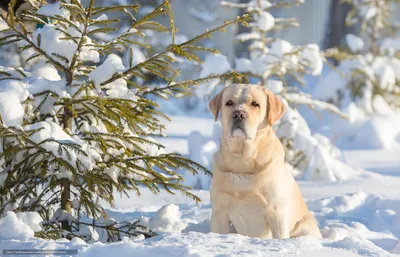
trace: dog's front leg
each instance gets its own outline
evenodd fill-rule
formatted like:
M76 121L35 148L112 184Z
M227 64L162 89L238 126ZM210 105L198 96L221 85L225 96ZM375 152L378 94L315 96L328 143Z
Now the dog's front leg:
M230 223L228 215L228 213L224 211L220 210L214 210L212 211L211 222L211 232L223 234L228 234L230 231Z
M270 214L268 218L270 225L272 236L275 239L279 239L288 238L290 237L290 233L289 224L287 216L286 211L276 211L271 214Z

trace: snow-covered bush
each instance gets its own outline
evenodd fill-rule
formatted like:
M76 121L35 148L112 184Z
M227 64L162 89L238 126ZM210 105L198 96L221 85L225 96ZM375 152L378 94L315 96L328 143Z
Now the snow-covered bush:
M326 102L314 99L309 95L301 91L299 86L304 84L304 75L316 76L321 73L323 66L323 60L318 45L312 44L296 46L287 41L271 36L273 31L293 27L300 26L294 18L276 18L271 15L270 10L278 8L301 4L303 0L285 1L250 0L246 3L233 3L222 1L222 5L233 8L240 8L251 15L253 19L249 25L251 31L237 35L238 41L248 43L248 57L241 57L236 59L235 64L236 71L245 75L245 82L257 83L268 88L274 93L280 97L286 107L286 111L280 122L276 124L276 131L286 150L286 159L289 169L294 173L308 179L342 180L352 175L353 170L340 161L340 151L326 138L321 135L313 135L304 119L297 110L298 105L306 105L313 109L330 111L338 115L343 116L335 106ZM210 75L215 74L216 66L222 66L214 63L212 68L205 66L202 71L210 71L204 74Z
M205 137L198 131L193 131L188 137L188 142L189 158L194 161L200 164L210 170L212 169L212 162L214 153L218 150L218 143L214 138L210 139ZM211 177L206 174L194 174L186 171L183 173L184 179L184 184L194 189L208 189L211 181Z
M341 2L352 4L353 8L345 19L348 26L356 26L359 30L359 36L351 34L345 36L344 41L345 45L332 49L327 49L324 56L334 58L338 63L337 67L327 74L320 84L315 90L313 95L319 99L328 100L334 103L342 109L346 109L353 104L360 110L359 119L366 115L378 114L389 115L400 108L400 72L399 43L400 43L398 23L392 13L392 9L397 1L391 0L359 0L355 1L345 0Z
M133 13L139 7L135 4L103 7L95 6L92 0L86 8L77 0L70 0L28 9L15 15L11 8L17 1L11 1L7 17L1 17L1 44L19 43L24 45L23 50L29 49L34 53L24 61L41 60L28 71L20 67L0 67L0 215L5 215L9 211L31 211L41 213L43 230L36 235L54 238L80 236L91 242L99 239L96 229L107 230L107 241L119 240L123 234L130 236L140 234L151 235L135 223L120 224L109 219L99 200L105 201L112 205L115 192L126 193L132 190L140 194L140 185L146 186L156 194L161 186L169 192L180 191L198 202L199 198L188 191L188 187L181 184L182 178L176 171L179 167L194 173L207 170L195 162L175 154L166 154L160 145L151 137L159 134L163 127L161 122L166 116L155 110L158 104L144 96L152 95L167 98L175 93L186 93L190 85L211 79L227 78L231 76L216 76L176 82L179 71L170 65L177 58L199 61L197 51L215 52L215 50L197 46L198 41L208 37L215 31L222 30L227 26L248 20L246 16L231 20L220 26L181 43L176 42L174 24L169 0L165 1L142 18L134 18ZM137 55L133 48L144 46L138 40L148 30L166 33L171 41L168 47L148 58ZM110 25L118 26L121 20L108 18L106 12L118 12L129 17L130 24L125 30L121 31ZM146 74L151 74L163 81L163 85L154 87L146 86ZM153 20L162 15L169 17L170 27L165 26ZM35 22L44 25L32 31L27 30L25 24ZM120 56L123 49L128 49L128 61L124 62ZM84 223L84 218L91 218L94 222Z

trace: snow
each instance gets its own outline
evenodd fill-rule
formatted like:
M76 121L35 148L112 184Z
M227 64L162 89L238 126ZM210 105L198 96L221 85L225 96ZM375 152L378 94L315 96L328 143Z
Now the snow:
M128 89L127 83L125 79L118 79L114 81L105 85L103 88L106 89L106 94L111 97L114 98L124 99L137 100L137 95L136 97L135 90Z
M60 55L65 57L70 62L72 59L77 46L73 41L67 40L61 40L65 35L61 32L56 30L57 26L53 24L45 24L43 27L36 30L32 33L32 37L35 44L38 45L38 36L41 35L41 48L44 49L50 56L52 53L56 53ZM66 62L62 60L58 60L62 63Z
M382 41L380 45L380 48L384 51L386 51L391 52L400 50L400 38L398 37L396 38L386 38L382 39Z
M359 11L359 16L363 18L366 22L367 21L373 18L378 12L377 8L374 6L364 5L363 7L362 5Z
M0 113L2 120L6 126L16 126L21 125L23 120L24 114L24 109L20 102L19 96L12 92L1 92L0 90Z
M202 68L200 72L200 78L207 77L213 75L220 75L232 71L232 68L227 57L221 54L208 54L205 58L204 62L201 67ZM199 86L195 88L193 93L199 98L202 99L205 97L209 96L220 83L217 79L208 83L203 83Z
M0 18L0 31L5 30L9 28L7 24L4 20Z
M307 256L315 250L317 254L323 252L321 245L318 241L312 238L305 238L289 240L282 242L271 240L254 239L245 237L238 235L229 235L207 234L191 232L186 234L175 236L164 236L157 238L138 242L128 241L122 243L116 244L111 247L107 247L103 244L95 244L82 251L82 256L98 256L100 257L113 255L118 251L120 256L147 256L161 257L172 250L175 256L202 256L206 257L213 256L256 256L285 255ZM335 252L337 255L341 250L329 249L327 256L334 256ZM357 256L355 255L345 255L348 256ZM297 249L304 249L300 251Z
M189 10L189 14L196 19L197 19L202 22L207 23L213 23L216 19L217 18L215 14L211 12L207 11L205 11L193 8L190 8Z
M255 32L251 32L249 33L242 33L236 36L236 39L242 42L248 41L251 40L259 40L260 38L260 34Z
M252 11L256 10L263 9L263 10L271 7L272 5L270 1L266 0L251 0L250 2L249 0L247 11L251 12ZM260 5L260 9L259 7Z
M188 136L188 140L189 158L194 161L211 170L212 166L212 161L213 155L218 149L218 145L216 141L203 136L199 131L195 130ZM197 189L209 189L211 179L208 175L201 173L195 175L185 170L184 175L185 179L184 184L192 188Z
M91 154L87 157L77 153L73 150L68 148L64 148L60 153L59 150L60 143L68 144L77 145L84 150L90 151L84 148L88 147L82 142L78 142L73 138L67 134L65 132L61 126L53 122L47 121L35 123L34 124L25 126L24 128L26 131L35 130L39 130L30 136L30 138L33 142L38 144L48 152L56 157L61 158L65 161L69 163L76 168L78 157L82 163L90 170L92 164L91 159ZM49 170L49 172L56 176L60 178L71 178L72 176L71 172L61 168L56 173L52 173L55 171ZM51 139L52 141L43 142L43 141ZM32 153L33 149L29 151Z
M0 82L0 114L3 121L6 126L16 126L21 125L25 112L24 108L21 104L29 97L29 93L27 89L28 85L22 81L14 80L4 80Z
M42 228L40 225L40 224L43 220L39 213L35 212L22 212L18 213L15 213L17 217L18 218L23 222L29 226L34 232L37 232L43 229Z
M283 91L284 87L283 86L283 82L279 80L268 80L267 83L266 87L270 90L275 94L279 94Z
M114 54L110 54L104 62L93 70L89 75L91 79L94 83L96 87L97 90L100 91L100 85L101 83L106 81L112 77L112 75L118 72L124 71L126 69L120 57Z
M320 75L323 67L323 61L320 52L319 46L316 44L307 44L302 50L300 56L300 61L306 61L308 65L307 65L310 70L310 74L314 76Z
M43 61L32 66L32 72L31 76L40 77L44 78L51 81L56 81L61 80L61 78L56 68L52 65Z
M375 70L375 74L380 78L378 86L385 90L392 91L396 81L396 77L395 72L393 68L389 66L380 66Z
M368 65L365 59L361 56L357 56L350 59L346 59L340 62L340 64L335 68L338 70L331 70L325 75L314 89L312 93L314 99L325 100L332 99L336 99L338 91L345 91L345 88L351 77L351 73L355 70L360 69L364 70L369 76L373 76L373 70Z
M334 146L332 144L329 139L317 133L313 135L307 123L297 110L288 106L285 100L286 106L286 110L279 123L276 130L277 136L281 138L285 137L293 142L293 149L288 150L286 158L288 162L304 165L305 171L303 175L303 179L308 180L327 180L331 181L342 180L347 180L357 175L357 172L351 167L347 165L340 160L341 154L340 150ZM295 151L300 151L309 162L305 163L297 159L297 155ZM292 174L296 176L300 174Z
M277 39L272 43L270 47L269 54L275 57L275 58L279 58L283 57L284 54L290 53L293 49L293 47L291 43L285 40L279 39Z
M220 54L216 54L214 55L211 54L207 55L202 66L202 69L200 73L200 77L206 77L212 75L217 75L222 74L228 72L232 69L226 56Z
M123 62L124 66L128 67L132 67L146 60L146 58L142 51L136 46L132 46L130 47L132 50L132 62L130 65L129 60L130 50L125 51Z
M270 13L265 11L261 11L261 13L256 15L254 17L257 23L256 27L263 31L268 31L272 29L275 25L275 19Z
M0 219L0 243L2 239L3 240L12 239L17 239L22 240L32 238L34 237L34 231L25 223L20 219L18 218L14 212L9 211L4 218Z
M80 225L79 227L79 231L75 232L74 233L79 236L90 238L94 242L98 240L99 239L99 235L93 226L85 225Z
M52 4L50 3L45 5L39 8L39 9L37 12L38 14L48 16L53 16L53 17L57 16L57 15L68 19L70 15L70 14L69 10L61 7L61 2L57 2Z
M252 70L252 64L250 60L246 58L237 58L235 61L235 65L236 71L244 73L253 71Z
M28 90L31 95L36 95L33 101L31 106L34 108L39 108L40 113L45 114L55 114L55 112L59 110L60 106L56 106L57 97L64 98L68 98L72 97L66 92L66 82L64 79L60 80L49 80L43 77L39 76L38 78L34 77L28 78ZM54 79L58 74L53 73L53 76L50 72L43 76ZM47 95L42 93L47 91L53 92L54 96L45 97ZM37 95L38 94L42 95Z
M140 223L148 227L154 231L158 233L179 233L187 226L187 222L181 219L181 213L178 206L174 204L169 204L162 207L156 212L155 216L150 218L146 217L140 217Z
M55 53L64 57L69 61L53 57L58 61L68 67L77 49L77 44L71 40L64 40L65 36L63 32L56 30L59 29L63 30L64 28L58 25L50 24L45 24L42 28L36 29L32 34L33 42L38 46L38 37L40 34L41 40L41 47L45 52L51 56ZM85 61L99 62L99 52L97 51L91 46L92 42L90 38L86 37L86 42L82 47L81 51L79 55L80 60ZM68 27L66 32L75 37L80 37L81 35L80 31L78 31L73 27ZM77 22L75 24L79 29L83 29L82 25Z
M361 51L364 47L364 41L359 37L353 34L347 34L345 37L346 43L347 45L353 53L356 53Z
M366 120L357 130L352 141L352 145L360 149L400 149L400 115L394 115L390 116L375 116L370 119Z

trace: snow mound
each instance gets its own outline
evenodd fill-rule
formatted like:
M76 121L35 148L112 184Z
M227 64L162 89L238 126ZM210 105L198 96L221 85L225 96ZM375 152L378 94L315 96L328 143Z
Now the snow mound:
M212 169L212 161L214 153L218 150L217 140L211 139L211 140L203 136L200 132L196 130L191 133L188 137L189 159L198 163L210 170ZM210 185L211 181L211 177L203 173L193 174L191 172L185 171L184 174L184 184L194 189L208 189ZM216 134L219 132L215 131L213 132ZM215 136L218 137L218 135Z
M351 144L353 148L364 149L400 149L400 115L395 115L391 116L375 116L368 120L363 123L355 134Z
M388 199L384 199L374 195L370 195L363 192L358 192L351 194L327 198L307 203L310 209L316 214L316 218L318 219L323 237L335 241L331 246L343 248L354 248L358 253L362 254L376 252L386 252L381 249L393 250L398 241L400 234L400 201ZM346 222L342 221L346 218Z
M16 216L31 228L34 232L41 231L42 229L42 227L40 225L40 224L43 220L41 216L40 216L38 212L18 212L20 213L16 213Z
M32 238L34 237L34 231L26 224L20 219L18 218L14 212L9 211L6 215L1 221L0 219L0 239L18 239L22 240Z
M146 217L140 217L140 223L156 232L167 233L176 233L180 232L187 226L187 222L181 220L182 213L179 211L179 207L174 204L170 204L164 206L158 210L155 216L150 218Z

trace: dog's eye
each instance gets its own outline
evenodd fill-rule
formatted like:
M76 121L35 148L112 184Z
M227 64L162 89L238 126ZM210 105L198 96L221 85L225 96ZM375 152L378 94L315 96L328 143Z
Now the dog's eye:
M259 107L260 106L257 102L253 101L252 104L252 106Z
M226 104L226 106L232 106L233 104L233 103L230 99Z

